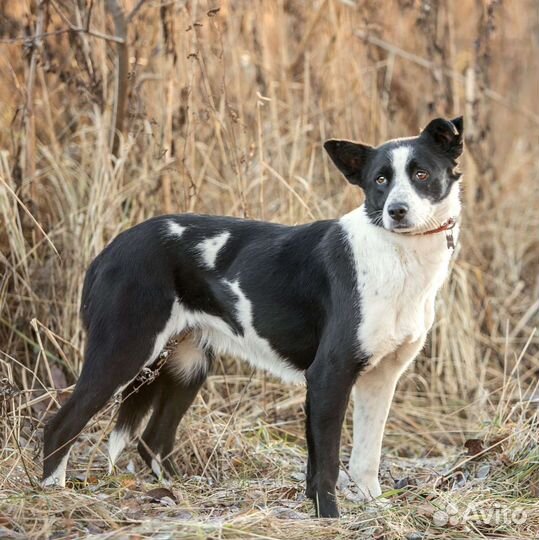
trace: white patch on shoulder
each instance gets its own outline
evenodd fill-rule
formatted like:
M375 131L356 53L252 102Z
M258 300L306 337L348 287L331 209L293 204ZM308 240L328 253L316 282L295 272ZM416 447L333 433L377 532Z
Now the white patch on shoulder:
M340 223L346 233L356 272L358 289L360 300L361 320L358 330L358 342L362 352L370 356L369 367L376 365L383 357L397 349L402 344L417 341L427 334L433 323L435 296L448 274L451 252L447 247L444 234L421 236L406 236L390 232L371 223L363 206L340 218Z
M168 228L168 232L169 234L174 236L181 237L186 229L186 227L180 225L176 222L171 220L167 222Z
M109 474L111 474L115 463L118 457L130 440L131 436L128 430L122 429L118 430L114 429L111 434L109 440L108 446L109 464Z
M225 231L211 238L207 238L198 244L197 248L201 255L205 264L209 269L214 268L219 251L224 247L230 236L230 231Z
M65 487L66 473L67 465L69 457L71 450L71 446L67 453L62 459L56 469L51 475L44 479L42 483L42 487L56 486L61 487Z

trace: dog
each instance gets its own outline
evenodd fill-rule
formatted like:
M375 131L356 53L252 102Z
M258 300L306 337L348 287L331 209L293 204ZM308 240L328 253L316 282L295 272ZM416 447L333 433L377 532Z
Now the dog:
M171 456L177 427L205 380L215 354L233 355L290 382L306 382L307 496L313 500L318 517L338 517L336 483L338 478L341 429L350 395L354 394L354 431L349 473L365 500L381 496L378 474L384 427L398 379L423 346L434 320L436 295L448 275L461 206L458 160L463 150L463 118L433 119L418 136L391 140L377 147L344 140L328 140L323 146L346 179L363 190L366 202L343 217L294 226L226 217L199 215L164 215L147 220L118 235L90 264L83 287L81 313L87 336L84 366L72 395L45 428L43 485L64 485L69 452L76 436L115 393L123 392L116 425L108 443L111 467L126 444L133 438L146 414L153 410L138 445L139 453L157 476L176 471ZM147 368L154 369L154 379L140 386L137 376ZM169 356L162 353L168 342Z

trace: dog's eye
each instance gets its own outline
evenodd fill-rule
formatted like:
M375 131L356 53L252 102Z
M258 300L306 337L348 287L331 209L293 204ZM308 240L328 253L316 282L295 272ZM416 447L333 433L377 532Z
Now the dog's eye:
M383 176L380 176L376 178L376 183L380 185L386 184L387 182L387 178Z
M419 170L416 172L416 176L417 180L421 181L425 181L428 180L429 176L429 174L427 171L423 170Z

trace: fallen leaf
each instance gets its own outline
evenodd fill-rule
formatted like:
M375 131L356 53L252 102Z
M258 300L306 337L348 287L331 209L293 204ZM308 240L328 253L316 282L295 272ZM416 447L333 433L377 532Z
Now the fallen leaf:
M174 494L168 488L160 487L149 490L144 494L150 498L152 502L157 502L163 504L167 506L173 506L177 504L177 500Z
M505 442L506 437L500 436L489 440L487 446L492 448L489 449L489 452L498 453L502 453L504 450L504 445L501 443Z
M469 439L464 443L464 447L468 450L468 456L473 457L477 456L484 451L483 442L479 439Z

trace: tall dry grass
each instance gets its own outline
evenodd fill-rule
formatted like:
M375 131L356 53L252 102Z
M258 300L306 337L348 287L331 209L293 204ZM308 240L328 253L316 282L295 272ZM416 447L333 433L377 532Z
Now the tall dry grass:
M536 330L539 306L539 105L539 8L534 0L516 2L400 0L315 0L122 2L126 13L137 7L128 25L127 109L118 149L113 156L117 44L107 38L117 31L106 10L107 2L44 2L4 0L1 4L0 104L0 409L0 488L8 494L0 526L24 535L38 535L65 527L113 528L128 523L144 533L146 525L108 502L95 511L96 491L82 486L71 511L62 512L71 495L36 494L42 422L65 397L80 370L83 338L78 312L83 273L89 262L118 232L152 215L168 212L198 212L235 215L291 223L339 216L361 203L361 193L341 179L320 146L327 137L348 137L372 143L417 132L432 116L465 114L467 147L463 161L463 231L453 272L438 301L437 318L426 349L401 381L385 439L387 488L392 475L414 471L419 486L411 499L414 508L439 489L439 477L458 491L455 496L525 501L538 492L536 412L539 339ZM189 479L176 486L187 506L200 509L282 505L283 490L303 461L302 390L290 388L223 358L179 432L177 457ZM503 450L493 461L488 494L459 485L447 464L460 453L465 440L476 437ZM83 436L70 467L91 478L104 475L102 436L114 410L114 403ZM411 519L405 503L361 527L377 527L396 539L433 521ZM251 516L246 522L223 511L232 529L278 537L286 527ZM230 493L219 494L211 481L239 489L243 502L229 501ZM120 480L113 487L97 484L120 500L128 489ZM327 529L305 524L297 536L329 534ZM343 435L344 460L350 451L351 427L348 422ZM90 32L64 32L68 24L84 29L90 12ZM345 537L357 533L343 525L330 532ZM35 35L41 24L43 39L19 39ZM197 534L211 534L198 522ZM79 509L83 503L94 509L86 514Z

